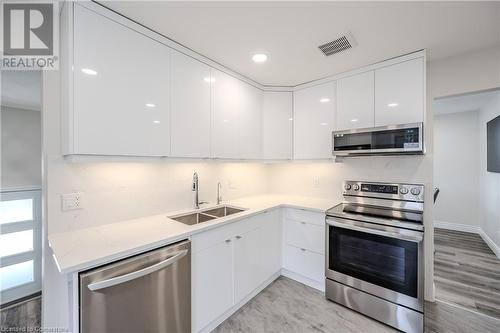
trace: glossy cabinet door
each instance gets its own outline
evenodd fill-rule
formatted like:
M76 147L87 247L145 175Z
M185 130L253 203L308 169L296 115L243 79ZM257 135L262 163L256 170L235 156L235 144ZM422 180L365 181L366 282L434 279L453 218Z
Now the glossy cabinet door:
M262 91L244 82L240 81L240 107L238 119L239 134L238 138L239 146L239 158L244 159L262 159Z
M324 159L332 157L332 132L335 128L334 124L335 118L335 82L329 82L323 84L302 89L294 92L294 113L293 120L294 130L293 159Z
M210 157L210 124L211 118L210 111L210 94L211 84L210 67L190 57L176 51L172 50L171 59L171 156L177 157L204 158Z
M170 100L169 96L170 66L170 49L163 45L131 29L117 23L75 3L74 10L74 71L73 75L74 87L73 111L71 117L73 144L69 151L75 154L125 155L142 156L170 156Z
M260 228L256 228L254 229L242 234L237 234L234 241L234 283L235 289L234 293L235 297L235 304L240 302L263 282L263 268L260 261L264 260L262 248L260 244L261 234Z
M223 240L215 244L198 252L192 254L192 322L193 332L198 332L224 313L232 307L234 295L233 280L233 245L232 241L227 242Z
M292 158L292 124L293 119L292 110L292 92L264 92L263 97L262 125L263 127L263 159L280 159L287 160Z
M424 63L423 58L418 58L375 70L375 126L382 126L404 124L410 123L423 122L424 116Z
M354 75L337 80L337 98L336 121L336 130L344 130L374 127L374 95L375 91L374 82L374 71L369 71L364 73Z
M240 102L240 82L235 78L218 70L212 69L212 134L212 157L217 158L239 158L239 144L238 139L239 135L238 121L239 111L241 107Z
M262 251L261 264L263 273L262 282L263 282L269 278L274 274L280 271L282 266L282 224L282 209L275 209L273 210L262 214L261 233L260 242Z

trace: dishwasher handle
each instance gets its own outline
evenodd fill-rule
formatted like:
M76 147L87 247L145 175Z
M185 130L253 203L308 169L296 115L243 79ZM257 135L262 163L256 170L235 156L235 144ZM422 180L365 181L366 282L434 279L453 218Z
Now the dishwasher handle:
M185 249L180 251L174 252L174 255L165 260L158 263L136 271L119 276L89 284L88 287L91 291L96 291L113 286L136 279L152 273L162 269L178 261L185 256L189 251Z

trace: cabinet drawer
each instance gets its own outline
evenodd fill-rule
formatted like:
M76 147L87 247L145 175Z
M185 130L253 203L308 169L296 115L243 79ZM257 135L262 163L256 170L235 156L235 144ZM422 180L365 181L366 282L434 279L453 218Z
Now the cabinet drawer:
M205 249L228 239L232 239L239 235L245 233L258 227L263 216L264 215L260 214L255 216L250 217L210 230L193 235L191 239L192 241L192 253L195 253L201 250Z
M217 228L196 234L191 237L192 245L192 253L194 254L200 251L208 248L222 242L235 236L235 228L234 224L227 225Z
M325 263L324 256L307 250L288 245L285 245L284 252L284 268L288 270L306 277L318 282L323 281L325 277L324 274L324 269Z
M306 210L290 208L286 210L285 217L286 218L302 222L304 222L318 225L323 226L325 225L325 214L323 213L308 211Z
M320 254L324 254L325 242L325 230L324 226L320 226L316 224L313 224L302 221L298 221L293 219L287 219L285 222L285 243L291 245L309 250Z

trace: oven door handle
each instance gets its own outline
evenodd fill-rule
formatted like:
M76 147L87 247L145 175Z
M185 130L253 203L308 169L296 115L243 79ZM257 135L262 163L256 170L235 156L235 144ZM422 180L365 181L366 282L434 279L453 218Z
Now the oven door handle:
M327 218L326 223L331 226L347 229L373 234L383 236L419 243L423 241L423 234L420 232L412 232L408 230L408 234L401 234L401 233L378 229L361 226L351 223L346 223L335 221Z

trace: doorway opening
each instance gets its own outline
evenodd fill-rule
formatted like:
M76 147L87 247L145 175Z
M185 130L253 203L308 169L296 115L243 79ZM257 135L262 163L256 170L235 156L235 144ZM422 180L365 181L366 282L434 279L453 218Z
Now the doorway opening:
M13 329L27 331L39 329L41 318L42 244L42 224L41 201L42 168L41 79L41 71L1 71L0 123L1 127L0 134L0 310L2 331Z
M492 317L500 320L500 235L500 173L488 171L487 162L489 153L487 147L493 143L488 138L488 123L500 115L500 88L483 91L436 99L433 106L434 114L434 184L440 191L434 208L435 246L435 256L434 260L436 300L461 308L475 314Z

